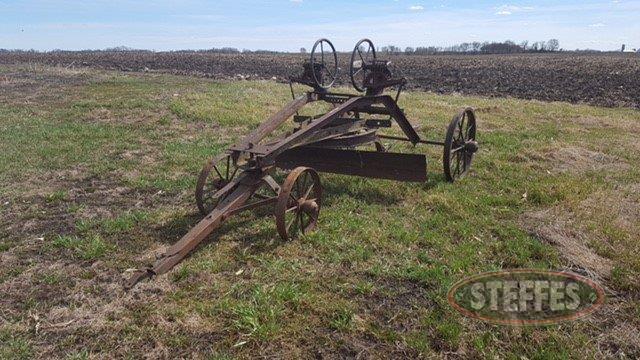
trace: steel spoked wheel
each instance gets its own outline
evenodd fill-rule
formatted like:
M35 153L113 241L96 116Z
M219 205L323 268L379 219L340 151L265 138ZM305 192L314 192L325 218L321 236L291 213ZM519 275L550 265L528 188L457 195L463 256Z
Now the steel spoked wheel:
M334 83L337 77L338 69L338 63L337 54L333 45L329 40L323 38L318 40L314 45L311 53L310 62L314 80L317 86L325 90L331 87Z
M299 234L306 234L314 230L317 224L321 204L322 190L320 179L316 171L310 168L304 167L298 167L291 172L287 177L278 196L275 212L276 224L279 235L285 240L295 239Z
M365 69L364 65L376 59L376 54L375 47L371 40L367 39L361 39L356 45L352 53L350 61L350 75L351 81L355 89L361 92L366 91L365 84L369 71Z
M230 154L222 154L207 162L201 171L197 182L195 195L197 207L202 215L208 215L226 195L228 195L232 189L228 189L222 194L218 193L233 180L239 172L239 168L234 163Z
M452 182L464 176L470 168L473 157L478 150L478 144L476 140L476 118L473 109L467 108L454 117L449 126L446 134L443 158L443 165L445 177L447 181Z

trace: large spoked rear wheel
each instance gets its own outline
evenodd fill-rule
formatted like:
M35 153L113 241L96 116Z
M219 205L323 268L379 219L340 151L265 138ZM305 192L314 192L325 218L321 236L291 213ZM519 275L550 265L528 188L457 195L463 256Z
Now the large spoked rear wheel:
M298 167L291 172L287 177L280 191L275 209L275 214L277 230L282 239L287 240L293 239L297 237L301 234L307 234L316 228L321 205L322 189L319 176L315 170L305 167Z
M230 193L232 189L228 189L222 194L217 193L232 181L237 176L239 168L234 163L230 154L221 154L205 164L199 176L196 187L195 195L197 207L202 215L208 215L226 195Z
M449 126L446 134L443 158L443 162L444 174L447 181L452 182L466 175L470 168L474 154L478 151L478 144L476 140L476 118L473 109L467 108L454 117Z

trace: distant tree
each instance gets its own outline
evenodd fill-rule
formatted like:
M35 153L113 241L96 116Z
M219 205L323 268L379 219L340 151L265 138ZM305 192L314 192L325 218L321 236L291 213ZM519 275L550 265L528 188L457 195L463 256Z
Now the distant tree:
M534 42L531 47L530 50L534 52L537 52L542 51L543 47L540 42Z
M524 50L518 45L511 41L506 41L502 43L485 43L481 48L481 52L489 54L502 54L519 53Z
M392 54L397 54L401 53L401 49L399 47L392 45L387 45L389 46L385 46L381 47L379 51L383 53Z
M498 54L505 54L529 52L548 52L562 51L558 39L552 39L548 41L538 41L531 43L528 41L524 41L517 43L511 40L507 40L503 42L476 42L455 44L446 47L420 46L415 48L411 47L407 47L404 52L406 54L415 54L420 55L442 53L475 53ZM400 50L395 46L389 45L377 49L383 53L399 53Z
M213 53L232 54L236 53L240 53L240 52L237 48L229 47L225 47L221 48L212 48L208 50L206 50L206 52Z
M549 51L553 52L558 51L560 47L559 40L555 39L550 39L546 44L547 51Z

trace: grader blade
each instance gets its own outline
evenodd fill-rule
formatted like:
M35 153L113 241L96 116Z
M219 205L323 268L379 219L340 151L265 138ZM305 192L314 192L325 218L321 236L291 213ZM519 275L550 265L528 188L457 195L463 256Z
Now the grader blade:
M322 172L372 178L393 180L407 182L426 182L426 156L417 154L403 154L383 152L374 152L311 147L301 147L289 150L278 156L277 161L277 167L284 169L293 169L300 166L310 167Z

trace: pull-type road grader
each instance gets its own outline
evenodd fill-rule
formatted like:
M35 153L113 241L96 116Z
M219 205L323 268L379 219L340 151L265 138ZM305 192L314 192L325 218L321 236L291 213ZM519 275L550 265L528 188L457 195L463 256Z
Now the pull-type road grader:
M417 143L444 146L443 161L445 178L451 183L467 173L478 147L476 140L476 116L470 107L456 115L449 125L444 142L422 140L397 103L406 82L405 78L394 78L386 61L377 58L375 47L369 39L363 39L357 43L350 58L349 75L352 83L359 95L329 92L339 73L337 55L333 43L321 38L315 44L301 76L291 78L290 84L293 101L264 122L250 134L223 153L206 163L198 178L195 195L197 207L205 217L181 239L158 258L153 266L135 271L125 284L125 288L130 288L143 279L166 273L182 260L200 243L232 215L262 206L273 206L278 234L285 240L310 232L316 227L322 203L322 188L318 172L323 172L411 182L426 182L426 155L393 153L386 150L381 140L410 142L414 147ZM313 102L323 102L331 105L331 110L323 114L312 116L299 115L299 110ZM298 97L294 95L292 82L306 85L314 89ZM291 117L294 125L291 131L268 138ZM392 127L394 120L405 136L385 135L379 130ZM281 186L272 176L276 169L290 171ZM395 97L384 94L384 89L396 88ZM376 151L357 150L368 145Z

